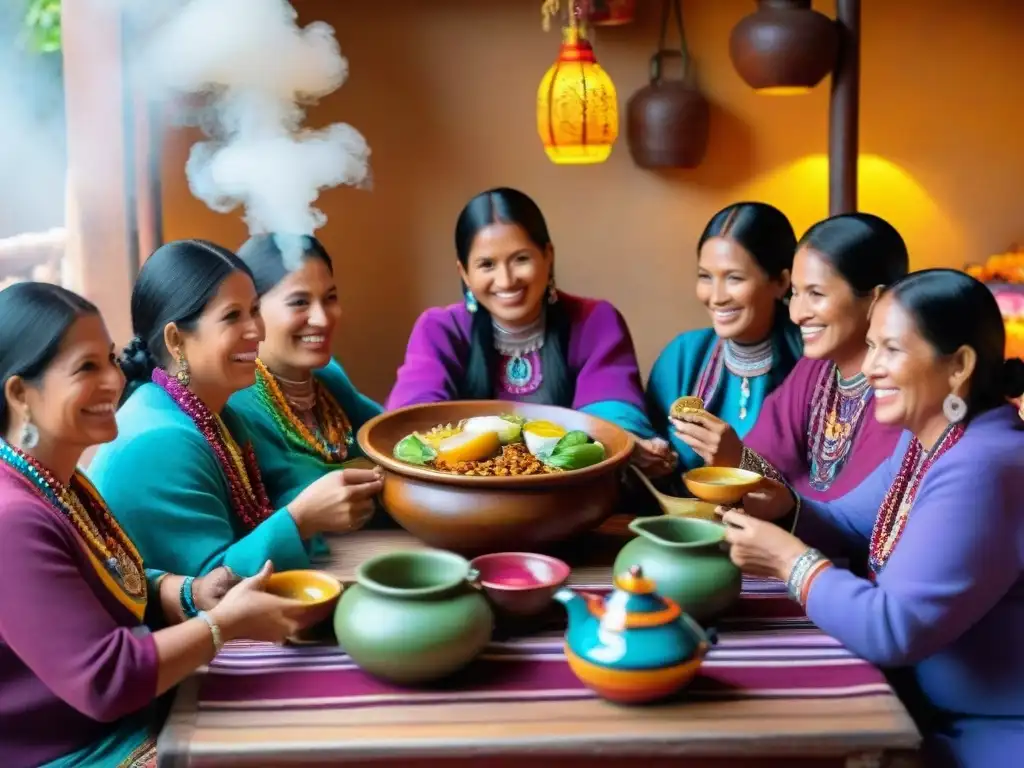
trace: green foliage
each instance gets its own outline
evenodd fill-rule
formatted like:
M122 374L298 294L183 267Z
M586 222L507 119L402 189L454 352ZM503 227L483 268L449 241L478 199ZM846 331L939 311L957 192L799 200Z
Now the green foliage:
M61 0L29 0L24 19L24 29L28 45L35 51L46 54L61 52Z

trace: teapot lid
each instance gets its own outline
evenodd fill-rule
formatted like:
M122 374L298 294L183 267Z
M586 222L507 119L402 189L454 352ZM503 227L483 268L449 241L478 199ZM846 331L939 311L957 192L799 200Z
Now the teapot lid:
M614 622L623 628L657 627L677 620L681 614L680 606L672 600L657 595L655 583L644 576L641 566L635 564L625 572L616 576L614 580L615 589L605 603L601 618Z

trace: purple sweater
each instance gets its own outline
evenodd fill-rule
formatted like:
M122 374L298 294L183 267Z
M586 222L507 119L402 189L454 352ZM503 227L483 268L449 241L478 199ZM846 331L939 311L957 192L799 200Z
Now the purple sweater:
M110 734L117 720L149 705L156 697L158 658L152 634L103 585L86 555L85 545L70 522L37 495L20 475L5 465L0 465L0 767L37 766L82 748Z
M644 398L634 347L626 324L620 313L607 301L583 298L559 292L559 301L563 302L570 317L571 329L567 354L569 369L576 374L575 395L572 408L580 409L598 402L611 400L626 403L644 412ZM472 324L472 316L461 303L426 310L417 320L410 335L405 361L398 371L396 383L387 401L388 410L410 405L456 400L468 358ZM511 397L501 391L500 397Z
M830 501L843 496L855 488L891 454L901 436L900 428L878 423L875 417L874 397L867 403L847 459L827 490L819 491L810 486L809 439L809 424L815 385L824 367L833 365L830 361L801 358L782 384L765 399L756 423L744 439L744 444L770 462L800 496L816 501Z
M909 667L928 703L939 711L939 725L931 735L933 746L942 752L928 765L1015 766L1024 754L1024 425L1012 406L1004 406L980 415L970 423L962 439L935 463L923 479L903 535L874 584L838 567L825 571L812 583L806 613L818 626L860 656L882 667ZM910 435L905 433L892 456L849 495L828 503L806 502L798 522L797 536L828 554L854 553L865 559L876 514L902 460Z

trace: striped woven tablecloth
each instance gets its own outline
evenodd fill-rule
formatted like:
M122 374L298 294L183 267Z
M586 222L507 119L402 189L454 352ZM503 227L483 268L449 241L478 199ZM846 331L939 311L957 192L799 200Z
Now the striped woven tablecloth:
M447 766L481 755L536 762L570 766L572 756L586 756L588 764L600 757L642 756L647 766L652 758L689 756L684 765L769 765L842 765L848 757L917 747L918 733L881 672L811 626L777 581L745 580L743 595L735 610L718 624L719 640L686 693L672 702L646 707L620 707L599 700L575 678L564 659L559 631L497 640L464 672L430 688L406 689L366 676L336 645L281 647L256 643L230 643L204 673L195 676L182 687L160 742L162 765L290 765L390 759L397 765L432 758ZM608 567L582 566L574 570L574 585L592 591L606 591L611 581ZM405 533L369 532L362 558L384 548L409 545ZM347 568L329 567L345 578ZM357 542L344 541L350 555Z

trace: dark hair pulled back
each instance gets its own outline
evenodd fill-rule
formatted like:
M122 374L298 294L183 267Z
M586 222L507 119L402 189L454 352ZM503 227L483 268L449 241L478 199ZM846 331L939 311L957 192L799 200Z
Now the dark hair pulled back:
M167 368L172 361L163 336L166 326L174 322L184 333L194 329L199 318L226 278L239 270L252 277L249 268L230 250L205 240L190 239L170 242L159 247L144 263L135 282L131 297L131 321L135 336L122 352L120 362L127 381L122 402L142 384L150 380L155 367Z
M70 327L82 316L99 314L96 306L86 299L58 285L41 282L18 282L0 291L0 382L5 387L10 378L17 376L29 383L35 383L42 377L58 353L61 344ZM5 395L0 400L0 425L4 430L8 429L10 413Z
M260 234L252 237L243 244L238 251L238 256L252 273L257 293L261 297L271 290L300 265L296 264L288 265L281 247L280 235L270 234ZM307 235L295 236L287 235L283 237L298 238L302 261L313 258L320 259L333 276L333 264L328 252L317 238Z
M797 240L793 227L788 218L781 210L767 203L752 201L733 203L717 212L708 222L698 241L697 247L698 257L704 244L713 237L720 237L733 241L742 247L770 279L777 280L792 270ZM775 306L772 336L775 363L770 374L772 388L779 385L803 353L796 329L792 322L784 299L780 299Z
M966 273L950 269L928 269L912 273L893 284L887 293L912 317L919 333L940 357L951 355L964 346L972 347L977 356L976 366L969 384L968 413L972 416L1006 403L1007 399L1024 395L1024 362L1017 358L1005 359L1006 336L1004 323L997 301L987 286Z
M494 224L509 224L519 226L538 249L545 251L551 244L549 230L539 206L525 193L512 188L502 187L488 190L473 197L460 212L455 226L455 247L459 262L467 269L473 244L478 234L485 228ZM562 303L545 304L545 340L541 352L546 389L555 405L571 406L575 392L575 381L570 372L567 357L570 328L569 320ZM473 317L469 355L465 375L460 387L460 397L467 399L491 399L495 389L494 374L498 357L494 344L492 317L480 304ZM462 289L467 296L470 289L463 282Z
M865 297L879 286L886 287L908 274L909 256L905 242L897 230L885 220L872 214L858 212L840 214L814 224L803 236L797 245L797 251L806 247L820 255L839 276L849 285L856 296Z

